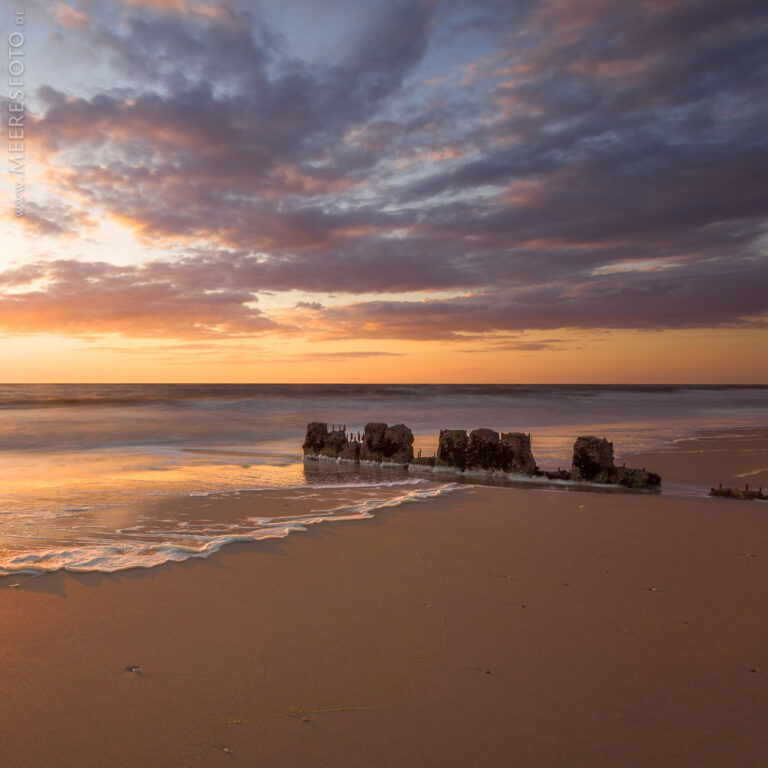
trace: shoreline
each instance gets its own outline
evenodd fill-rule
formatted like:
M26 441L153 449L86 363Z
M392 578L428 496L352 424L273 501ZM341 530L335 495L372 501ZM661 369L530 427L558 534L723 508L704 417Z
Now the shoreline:
M423 500L422 496L443 493L442 488L454 485L461 490L478 487L593 494L603 495L706 499L712 483L703 481L721 471L726 484L738 485L744 478L755 487L768 483L768 428L740 429L702 430L694 436L681 438L669 449L628 456L630 461L663 467L664 474L670 478L662 490L630 489L615 485L517 475L496 476L482 471L456 471L449 468L413 472L400 468L362 467L371 470L369 481L375 485L338 483L325 485L321 482L282 489L238 489L190 494L170 494L162 499L141 505L133 516L137 519L148 516L158 520L176 518L187 509L212 503L235 509L233 498L242 497L243 512L238 520L247 520L249 501L267 505L258 512L261 518L274 518L278 526L283 518L293 519L284 531L241 531L235 520L228 520L237 530L213 538L198 550L180 550L154 562L134 563L122 566L99 565L16 566L0 575L0 588L14 581L45 576L64 570L75 573L108 573L161 567L164 562L179 563L192 559L216 558L222 549L228 549L244 539L251 545L267 538L284 538L295 532L302 532L322 521L349 522L345 517L327 517L323 509L286 495L302 489L317 491L317 503L328 507L330 495L340 489L359 487L381 493L423 482L422 491L402 493L393 503L400 504ZM360 500L344 511L347 516L376 516L390 505L389 498L382 498L372 505ZM339 461L304 458L304 464L332 466L339 465ZM290 506L280 502L282 495L290 500ZM761 504L756 500L748 503Z
M757 764L768 745L764 724L768 701L761 675L768 668L762 607L768 599L768 535L761 506L719 500L626 494L616 495L476 486L414 507L396 507L342 526L313 526L301 536L227 547L212 558L111 575L56 573L0 593L6 629L0 642L0 761L4 768L251 765L284 766L520 766L712 766L736 763ZM248 504L247 498L232 499L220 503ZM123 671L135 663L141 675Z

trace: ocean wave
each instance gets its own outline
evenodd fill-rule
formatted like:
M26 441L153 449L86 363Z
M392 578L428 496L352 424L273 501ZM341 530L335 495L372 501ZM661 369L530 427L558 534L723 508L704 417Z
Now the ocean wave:
M115 533L145 535L144 540L133 538L65 546L54 546L44 550L29 551L0 559L0 576L40 575L63 570L78 573L111 573L138 568L151 568L195 558L206 558L230 544L284 538L293 532L306 531L308 527L319 523L371 519L376 511L396 507L407 503L424 501L450 493L462 487L455 483L447 483L436 487L412 489L402 494L387 498L370 498L338 506L334 508L291 517L253 517L246 520L250 527L239 523L212 525L207 529L174 531L146 530L139 531L140 525L120 530ZM153 534L162 540L148 540Z
M386 481L379 480L347 482L327 482L319 484L291 484L280 486L278 490L275 486L228 488L206 491L192 491L187 494L191 497L196 497L200 498L232 494L273 492L277 490L284 491L326 490L356 489L370 489L417 485L428 482L425 478L410 478L398 480Z

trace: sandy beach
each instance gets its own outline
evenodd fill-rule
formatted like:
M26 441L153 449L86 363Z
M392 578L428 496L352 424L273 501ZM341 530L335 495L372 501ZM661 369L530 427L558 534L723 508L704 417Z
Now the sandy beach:
M233 545L207 559L109 575L58 573L35 578L3 578L0 589L3 629L0 644L0 762L3 768L137 766L690 766L761 765L768 750L768 642L768 530L765 505L675 495L619 494L466 486L448 496L377 512L375 519L318 525L284 539ZM695 466L686 444L664 461L704 486L711 456ZM744 473L761 467L764 432L745 443ZM218 497L211 508L252 503L245 495ZM199 499L172 499L166 505L202 503ZM661 456L648 455L648 467L658 468ZM141 674L124 671L129 664L141 666ZM709 451L726 444L708 440Z

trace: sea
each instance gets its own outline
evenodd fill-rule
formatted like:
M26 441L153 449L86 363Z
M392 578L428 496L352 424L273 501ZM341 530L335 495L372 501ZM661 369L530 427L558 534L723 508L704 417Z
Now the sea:
M110 572L205 557L231 543L286 536L315 524L369 518L379 509L408 505L462 490L467 484L395 470L302 461L301 448L307 421L325 421L356 434L369 421L407 424L415 433L415 449L426 456L435 452L439 429L489 427L499 431L529 431L537 464L546 469L569 466L572 443L577 435L593 434L613 440L618 456L673 446L675 442L706 430L768 425L768 386L429 385L9 384L0 386L0 576L11 578L60 570ZM239 499L233 519L211 516L211 505L198 502L229 494ZM177 514L154 515L158 501L173 498ZM285 512L277 517L263 514L277 503Z

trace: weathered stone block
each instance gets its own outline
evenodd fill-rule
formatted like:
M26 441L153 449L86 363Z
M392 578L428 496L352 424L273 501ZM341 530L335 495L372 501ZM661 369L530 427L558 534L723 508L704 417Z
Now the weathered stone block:
M317 422L310 422L307 426L305 440L302 447L305 456L313 457L317 457L325 444L329 434L328 430L327 423Z
M384 458L386 439L386 435L388 427L386 423L370 423L365 425L364 432L363 441L360 452L360 460L365 461L381 462Z
M466 430L441 430L440 432L436 463L437 466L448 466L463 470L466 466L466 455L468 443L468 439Z
M466 453L466 469L497 470L502 469L502 452L498 432L485 428L481 428L472 431L469 435Z
M414 437L412 431L405 424L398 424L387 428L384 437L383 460L387 462L402 464L409 464L413 459L413 447Z
M553 480L570 480L570 472L567 470L559 469L555 471L551 471L537 472L537 473L547 478Z
M334 459L338 458L342 450L347 443L347 437L345 431L341 430L336 430L328 433L323 446L320 451L320 455L329 458Z
M614 463L613 444L604 438L600 439L593 436L579 436L574 445L572 466L570 475L572 480L605 483L611 482L611 476L615 468Z
M538 469L532 453L530 434L511 432L501 434L502 465L505 471L533 475L537 473Z
M346 461L359 461L361 445L359 442L350 442L348 441L343 444L339 453L339 458L343 459Z
M762 488L756 490L750 490L748 484L744 490L736 488L722 488L722 486L716 489L711 487L710 496L714 496L742 500L759 500L763 501L768 500L768 496L762 492Z
M611 476L610 482L631 488L645 488L649 489L658 488L661 484L661 478L658 474L641 469L624 467L620 467L615 469Z

